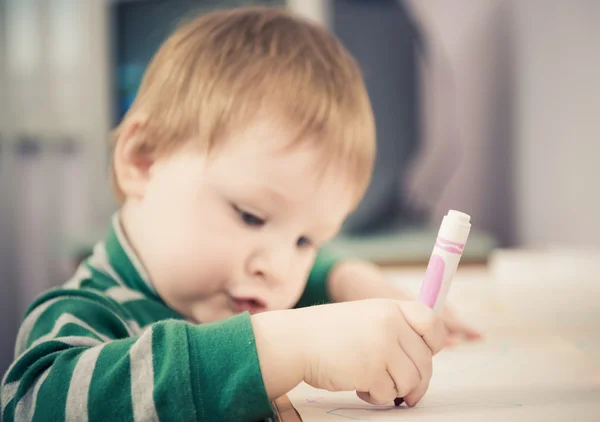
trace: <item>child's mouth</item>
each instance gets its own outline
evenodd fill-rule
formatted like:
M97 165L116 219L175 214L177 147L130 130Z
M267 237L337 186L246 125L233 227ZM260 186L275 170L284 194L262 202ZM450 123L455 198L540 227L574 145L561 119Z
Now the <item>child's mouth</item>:
M255 314L263 311L266 309L266 305L260 299L256 298L245 297L241 298L232 297L232 305L234 309L237 313L249 312L251 314Z

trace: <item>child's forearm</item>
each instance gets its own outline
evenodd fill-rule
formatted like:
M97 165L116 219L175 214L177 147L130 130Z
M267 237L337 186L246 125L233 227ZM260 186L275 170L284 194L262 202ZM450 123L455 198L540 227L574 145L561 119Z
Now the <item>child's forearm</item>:
M296 310L283 310L263 313L252 316L252 322L263 381L269 398L273 400L287 393L303 380L304 374L303 370L304 362L301 343L294 320Z
M415 298L408 292L398 288L391 284L381 269L375 265L365 261L357 260L348 260L339 263L335 266L329 275L328 284L328 293L332 300L336 302L343 302L373 298L394 298L400 300L411 300Z
M250 317L239 315L216 323L196 325L177 320L166 320L152 324L140 336L134 336L118 313L106 306L107 301L99 299L95 302L87 295L58 297L53 291L41 305L43 312L34 310L22 324L17 359L8 371L2 382L2 412L0 419L7 421L29 419L34 415L43 415L46 420L109 420L126 419L155 420L168 418L176 420L238 420L242 411L249 420L265 419L273 413L263 386ZM31 391L35 392L35 400L27 400Z

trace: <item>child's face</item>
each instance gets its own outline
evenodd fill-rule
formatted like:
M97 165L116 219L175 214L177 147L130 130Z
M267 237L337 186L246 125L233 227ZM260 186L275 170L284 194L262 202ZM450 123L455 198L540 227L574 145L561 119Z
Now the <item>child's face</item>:
M228 317L243 311L258 312L292 307L300 297L319 245L333 237L350 211L354 200L347 181L339 172L331 171L319 180L314 168L318 153L313 146L305 145L283 151L276 149L290 141L292 134L280 125L260 120L241 130L232 134L208 161L199 153L186 150L153 164L143 197L130 208L130 221L135 226L130 234L157 291L169 306L193 321L208 322Z

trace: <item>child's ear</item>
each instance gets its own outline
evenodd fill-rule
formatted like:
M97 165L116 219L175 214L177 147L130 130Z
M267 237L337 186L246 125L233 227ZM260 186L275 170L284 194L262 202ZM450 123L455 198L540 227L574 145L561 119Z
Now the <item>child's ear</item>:
M150 175L151 168L155 161L154 151L148 139L147 120L144 116L131 116L120 132L119 136L116 143L113 157L116 182L126 198L141 198L144 194Z

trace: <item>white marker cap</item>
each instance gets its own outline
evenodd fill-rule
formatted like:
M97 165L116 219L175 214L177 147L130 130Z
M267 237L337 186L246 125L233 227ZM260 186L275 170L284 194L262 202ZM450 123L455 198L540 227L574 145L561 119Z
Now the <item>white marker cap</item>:
M450 241L459 243L464 245L468 238L471 226L470 221L470 216L462 212L454 210L450 210L447 215L443 219L438 234L438 236Z

